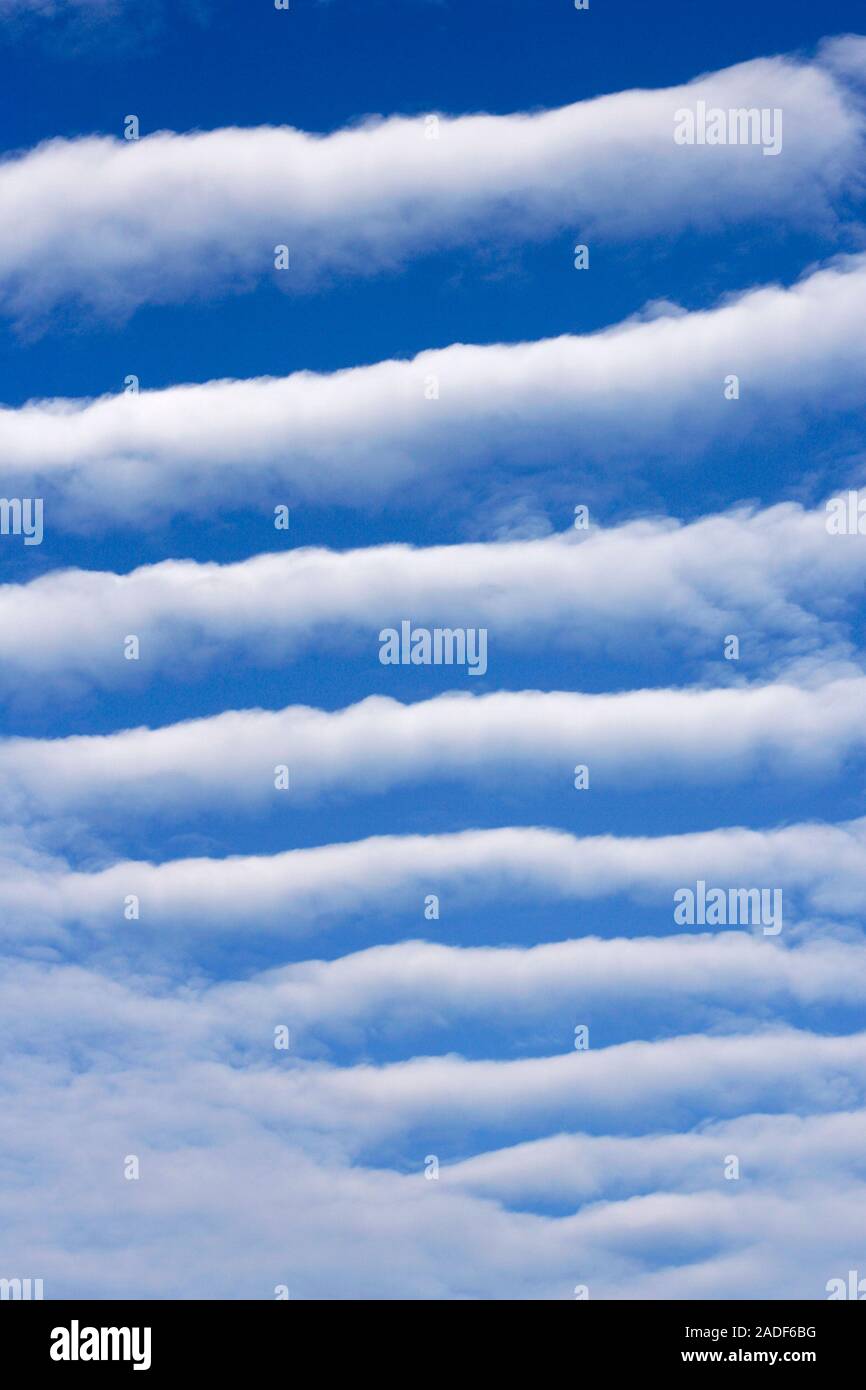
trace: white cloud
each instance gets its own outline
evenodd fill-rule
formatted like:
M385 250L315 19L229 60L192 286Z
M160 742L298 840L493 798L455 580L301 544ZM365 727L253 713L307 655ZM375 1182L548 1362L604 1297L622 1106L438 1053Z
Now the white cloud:
M22 1271L42 1271L47 1296L272 1298L276 1284L288 1284L293 1299L572 1299L575 1284L589 1282L593 1297L823 1298L826 1279L848 1272L866 1237L866 1198L856 1162L832 1164L833 1187L818 1186L804 1171L788 1182L723 1183L710 1157L704 1189L677 1192L673 1173L664 1191L625 1200L601 1202L557 1219L503 1208L456 1185L423 1180L419 1150L410 1174L347 1164L332 1154L315 1155L237 1106L221 1109L195 1072L156 1092L145 1073L82 1080L67 1076L46 1089L38 1105L14 1097L35 1171L27 1185L3 1185L0 1209ZM123 1154L139 1153L143 1177L127 1184L121 1177ZM186 1135L166 1137L182 1108L187 1115ZM137 1098L159 1139L148 1142Z
M726 1154L742 1156L741 1180L762 1181L780 1190L792 1176L845 1170L858 1164L866 1137L866 1110L824 1115L752 1115L699 1127L697 1131L634 1137L562 1134L481 1154L447 1167L447 1181L467 1191L505 1201L511 1205L554 1201L580 1203L614 1195L703 1189L712 1170L721 1171Z
M467 1060L455 1055L416 1058L380 1066L331 1067L321 1063L300 1063L290 1069L221 1074L217 1087L227 1104L248 1104L276 1123L290 1119L313 1130L324 1128L343 1137L356 1153L369 1152L392 1138L422 1130L473 1127L474 1132L547 1132L565 1122L608 1133L632 1133L693 1123L702 1118L722 1118L763 1107L778 1113L791 1108L824 1111L862 1105L866 1100L866 1033L837 1037L786 1028L716 1037L699 1034L514 1060Z
M503 645L571 629L601 647L654 625L699 647L745 620L768 666L783 653L803 658L786 683L603 694L465 691L411 705L377 696L345 710L242 710L164 728L88 737L0 740L0 919L25 959L4 962L0 990L3 1043L0 1217L20 1274L46 1278L46 1295L267 1297L284 1281L294 1297L566 1298L583 1281L596 1297L823 1297L825 1281L856 1265L866 1237L863 1173L866 1035L838 1036L863 994L866 957L854 927L802 923L778 942L740 932L561 941L510 949L405 941L330 960L299 960L241 979L209 981L203 938L249 964L254 932L272 932L266 960L294 955L294 932L403 907L444 886L454 901L500 893L574 901L616 892L650 902L695 879L780 885L813 914L861 913L866 903L866 821L624 839L522 828L372 839L266 856L123 863L83 874L37 848L39 816L64 818L50 834L78 838L156 810L165 824L217 801L238 813L426 781L548 778L569 791L575 762L589 762L594 785L829 771L863 748L865 677L844 667L846 604L859 597L865 561L855 540L827 538L822 515L790 505L678 524L644 520L610 532L481 546L290 552L227 566L170 561L123 576L67 571L0 590L0 680L114 685L133 675L119 649L126 631L140 631L148 674L202 667L212 656L285 655L315 640L371 640L389 619L487 625ZM0 190L15 232L0 231L0 308L33 320L69 300L111 313L253 283L268 271L274 241L292 243L291 287L388 269L432 248L556 233L634 237L778 216L834 234L833 208L861 169L863 39L827 44L818 63L761 60L668 92L632 92L541 115L443 120L439 142L424 142L422 121L391 120L321 138L278 129L54 142L0 165ZM788 290L764 288L699 315L662 302L592 338L442 351L331 375L227 383L0 411L4 492L46 486L48 530L305 499L368 504L485 462L543 468L561 445L596 460L724 430L735 441L757 403L762 424L862 403L866 258L849 258ZM680 149L670 141L673 107L697 100L784 107L785 151ZM616 1040L578 1054L554 1024L579 1002ZM503 503L487 532L535 536L545 525L531 496ZM434 1035L475 1055L405 1056L405 1041ZM740 373L743 410L722 400L721 380ZM480 1027L507 1038L507 1058L490 1059ZM143 920L121 924L122 898L139 893ZM274 1023L292 1028L293 1050L274 1052ZM141 1181L123 1182L124 1155L141 1156ZM275 763L291 767L291 792L273 790ZM723 1181L727 1152L742 1160L742 1182ZM813 1032L778 1019L814 1008ZM443 1160L439 1183L422 1177L428 1152ZM439 400L423 398L428 373L439 376ZM192 944L196 969L175 969Z
M862 943L815 934L793 948L769 943L740 931L656 937L564 940L527 948L453 947L425 940L373 947L333 960L303 960L236 981L194 982L166 977L165 942L159 954L114 930L100 959L110 963L111 974L83 965L6 959L0 989L3 1008L0 1029L8 1049L40 1048L47 1036L75 1037L78 1056L99 1056L120 1045L156 1061L170 1040L189 1057L259 1062L264 1040L279 1023L290 1029L293 1055L311 1059L333 1056L342 1048L364 1055L374 1041L382 1049L409 1048L421 1037L449 1040L458 1024L482 1025L491 1044L538 1046L539 1040L571 1042L576 1007L610 1023L611 1012L627 1009L628 1029L664 1032L766 1020L771 1010L833 1005L856 1008L863 998L865 967ZM149 939L150 921L124 930ZM88 957L89 940L74 941L75 954ZM149 974L134 964L143 951Z
M378 632L406 618L426 626L486 626L497 650L541 639L624 655L630 642L644 655L651 628L698 660L718 657L723 636L746 625L764 663L787 652L802 658L805 642L819 649L838 642L845 601L858 598L866 575L866 549L857 539L827 535L825 510L805 511L794 503L756 512L746 509L684 525L668 520L630 522L620 527L526 541L417 548L392 544L342 553L308 548L263 555L230 565L169 560L122 575L86 570L54 570L29 584L0 586L0 682L12 689L39 676L39 689L139 686L143 672L196 673L233 653L267 664L315 645L320 654L345 646L378 652ZM135 666L121 659L123 638L130 632L141 637L143 660Z
M188 134L148 133L146 111L140 141L103 137L50 141L0 167L0 200L7 212L0 234L0 305L16 317L31 318L65 300L115 312L253 282L272 271L275 245L289 245L293 264L279 279L293 288L339 273L365 274L399 265L409 256L482 238L532 238L579 226L582 236L625 237L678 231L689 226L717 229L742 218L796 217L833 229L832 204L854 178L862 153L863 117L849 79L860 80L854 41L840 40L830 66L781 58L757 59L672 89L630 91L535 114L441 117L438 139L425 139L425 117L380 119L322 137L287 128L226 129ZM785 138L780 156L766 159L759 146L689 147L673 143L674 112L699 100L724 107L782 108Z
M671 441L695 452L708 434L766 427L768 411L779 428L786 417L853 406L866 396L866 364L858 347L866 308L866 257L849 257L789 288L763 287L708 311L619 325L596 334L512 345L452 346L404 361L389 361L321 376L303 371L283 379L220 381L83 401L53 400L0 410L0 443L6 495L46 495L45 529L119 522L140 526L175 515L243 505L273 506L298 501L359 505L407 494L408 484L440 485L455 473L496 461L497 467L549 469L558 449L579 452L586 466L636 447L662 458ZM724 380L732 371L741 378L741 400L725 400ZM437 376L440 399L425 399L425 380Z
M849 1249L862 1246L862 1103L866 1039L829 1037L782 1029L716 1038L686 1036L516 1062L467 1062L458 1057L423 1058L384 1067L337 1068L273 1052L270 1007L288 1008L291 996L265 997L273 976L201 989L181 983L167 997L129 976L117 982L77 968L12 963L0 982L7 1061L0 1084L5 1119L0 1157L13 1178L0 1190L0 1214L19 1273L46 1279L46 1296L271 1297L276 1283L289 1283L293 1297L460 1297L571 1298L574 1283L590 1281L594 1298L699 1296L822 1297L826 1280L850 1268ZM371 967L393 1000L401 975L394 951L386 964L373 953L327 966L332 981ZM517 989L524 973L515 952L470 952L464 961L463 1002L470 1005L482 953L497 959ZM544 1203L558 1202L565 1214L555 1218L512 1208L535 1203L549 1174ZM721 1161L733 1149L742 1159L742 1182L723 1182ZM432 1151L443 1159L439 1182L423 1180L424 1158ZM485 1134L499 1133L511 1147L496 1154L478 1150ZM140 1181L124 1182L123 1159L132 1152L141 1159ZM328 982L319 998L334 1010L341 992ZM539 1141L513 1148L514 1131ZM529 963L528 987L545 987ZM579 1162L555 1166L563 1152Z
M785 1031L718 1039L687 1037L517 1063L466 1063L457 1058L425 1059L387 1068L270 1067L267 1071L191 1059L166 1030L167 1051L143 1059L113 1052L69 1061L70 1040L47 1031L39 1056L18 1053L4 1075L5 1161L28 1160L27 1180L3 1185L0 1210L21 1270L46 1278L46 1296L159 1292L160 1296L271 1297L275 1283L288 1283L294 1297L571 1297L575 1282L591 1282L594 1297L670 1296L689 1279L694 1295L822 1296L826 1279L848 1269L847 1250L862 1246L864 1205L848 1115L862 1106L864 1041ZM559 1219L501 1208L495 1198L475 1194L462 1166L451 1184L446 1154L468 1125L506 1129L516 1121L542 1136L560 1133L562 1123L601 1124L612 1114L622 1135L646 1132L648 1161L657 1163L666 1121L739 1115L744 1181L729 1184L701 1131L683 1143L660 1191L642 1192L623 1144L616 1148L605 1197ZM352 1153L408 1130L401 1168L363 1165ZM768 1181L764 1169L803 1113L826 1117L826 1125L801 1125L799 1148ZM432 1150L445 1159L438 1184L423 1180L424 1156ZM823 1144L833 1192L809 1175ZM124 1183L122 1162L129 1152L140 1157L141 1179ZM764 1105L779 1117L775 1126L760 1113ZM808 1224L795 1216L808 1206Z
M376 695L335 713L298 705L279 711L241 710L163 727L48 740L13 738L0 742L0 785L8 821L85 809L95 821L152 812L176 815L230 796L238 813L281 800L283 806L329 793L370 794L421 780L548 778L570 788L575 765L588 764L596 785L646 784L699 775L730 779L758 770L773 776L802 775L805 769L830 772L866 744L863 717L866 677L850 677L807 688L781 683L720 689L649 689L610 694L525 691L488 694L452 693L412 704ZM289 767L290 789L275 790L275 768Z
M770 831L733 828L657 837L573 836L562 831L517 827L425 836L385 836L264 856L176 859L158 865L124 860L96 873L71 872L63 862L46 858L27 864L11 853L0 862L0 900L4 933L32 937L38 927L52 935L59 926L74 923L105 929L120 922L126 895L137 895L147 929L191 934L232 932L240 925L285 936L374 911L406 912L414 904L419 915L427 892L465 903L495 898L572 901L626 893L640 901L670 902L674 889L701 879L712 885L781 887L814 912L844 914L866 910L866 818L840 825L801 824ZM529 969L530 959L514 957ZM787 922L794 916L789 898Z

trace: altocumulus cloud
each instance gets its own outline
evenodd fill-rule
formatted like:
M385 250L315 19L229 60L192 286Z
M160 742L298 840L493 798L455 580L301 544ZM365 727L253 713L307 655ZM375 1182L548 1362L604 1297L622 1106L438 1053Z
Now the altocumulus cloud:
M0 902L5 936L75 924L106 929L117 920L126 894L136 894L150 930L186 931L193 937L217 931L300 933L362 913L399 913L423 897L424 885L434 881L451 903L497 898L509 904L534 898L573 902L625 892L639 901L670 902L673 888L700 878L727 885L769 883L781 885L809 910L844 914L866 908L866 819L839 825L795 825L769 831L733 828L662 837L577 836L535 827L513 827L428 836L387 836L284 852L273 856L232 856L222 859L175 859L161 864L121 861L97 872L72 871L64 861L46 857L25 863L10 853L0 861Z
M320 548L297 548L225 565L168 560L124 574L61 568L28 583L0 585L0 681L9 691L22 690L38 675L41 689L78 695L83 688L113 688L164 673L181 674L240 657L252 663L283 662L315 650L369 647L378 631L410 614L418 624L487 626L498 648L511 652L530 648L541 633L588 655L645 648L651 632L659 643L679 646L683 661L717 654L719 633L744 627L761 633L760 663L802 656L805 640L820 650L849 640L866 571L866 549L828 534L826 506L810 510L793 503L710 516L685 525L665 517L535 540L426 547L390 545L338 552ZM142 667L116 661L118 635L128 630L140 635L147 654ZM731 567L721 569L715 557L724 550Z
M866 365L859 347L866 306L866 257L854 254L815 271L791 287L765 286L729 299L713 309L624 323L594 334L489 346L457 344L419 356L325 374L299 372L287 377L224 381L78 400L37 401L0 411L0 453L4 488L28 494L45 488L57 499L56 526L151 525L170 516L210 513L273 497L275 483L304 503L370 506L392 496L406 504L411 485L443 486L492 466L544 472L557 452L580 450L584 463L597 469L642 449L656 466L672 467L666 456L685 447L692 461L712 438L746 438L770 416L780 428L861 405L866 397ZM722 388L733 362L747 385L754 412L735 422ZM427 399L426 382L435 381L439 399Z
M276 711L240 710L159 728L49 740L17 738L0 741L0 782L10 820L85 811L97 822L109 823L121 807L129 817L156 811L172 819L230 793L238 809L261 807L275 794L275 767L287 767L292 789L304 800L335 793L373 794L426 779L459 782L486 777L495 780L518 768L527 776L559 777L570 783L574 764L587 764L619 785L642 780L651 784L710 773L730 779L759 771L782 777L795 768L830 771L866 745L862 714L866 677L858 675L805 686L784 682L715 689L649 689L607 694L523 691L474 696L457 692L410 704L377 695L335 713L301 706Z
M497 224L511 241L551 234L579 217L588 230L626 239L756 217L800 218L805 206L820 223L854 181L863 142L863 117L857 94L864 74L861 39L839 39L812 63L784 57L747 62L675 88L620 93L537 114L438 116L435 140L426 119L393 117L320 137L289 128L226 129L182 135L162 131L132 141L102 136L50 141L0 167L0 197L9 214L0 235L0 304L10 315L28 320L69 299L114 313L224 288L241 278L250 285L273 268L275 244L295 247L291 283L309 285L325 274L356 274L389 268L418 253L481 239ZM709 181L700 149L676 148L671 137L675 111L700 100L724 108L784 108L785 157L767 161L758 146L724 148Z
M142 132L52 139L0 162L0 313L26 328L82 320L76 348L94 347L79 373L59 361L50 399L25 373L46 345L23 344L24 372L0 413L2 493L45 499L46 547L16 550L0 595L0 684L24 736L0 738L0 1040L3 1044L0 1218L18 1269L43 1277L51 1296L267 1297L285 1283L295 1298L571 1298L578 1282L598 1297L816 1298L864 1249L866 823L856 798L864 754L863 537L828 530L823 498L863 484L855 420L865 401L866 262L856 206L862 192L866 40L847 35L802 56L757 58L674 87L648 86L555 107L498 87L497 111L380 116L326 132L241 122L287 117L239 99L228 116L188 74L206 130ZM112 330L135 310L146 350L174 328L186 354L203 322L196 300L260 287L319 292L442 257L400 284L410 316L419 279L562 238L567 278L577 235L621 265L634 255L665 280L623 295L615 312L487 323L471 292L411 359L404 336L368 352L350 295L329 297L338 351L325 370L287 372L280 344L208 343L199 381L98 396ZM485 679L378 666L376 634L401 621L491 630ZM784 894L784 932L677 922L673 895L696 882ZM698 104L783 112L782 147L677 145L676 111ZM109 17L111 5L0 1L2 18ZM294 548L295 527L265 555L275 502L304 508L317 544ZM540 300L565 304L560 273L525 255L520 265ZM544 534L565 528L575 502L594 502L590 531ZM359 507L377 515L377 544L359 549ZM743 636L742 664L721 660L724 633ZM784 452L784 476L762 467L769 437ZM80 531L99 538L98 570L83 562ZM141 637L140 662L121 659L128 632ZM125 1183L121 1159L137 1154L142 1180ZM535 538L442 544L521 530ZM722 390L730 372L743 382L736 405Z

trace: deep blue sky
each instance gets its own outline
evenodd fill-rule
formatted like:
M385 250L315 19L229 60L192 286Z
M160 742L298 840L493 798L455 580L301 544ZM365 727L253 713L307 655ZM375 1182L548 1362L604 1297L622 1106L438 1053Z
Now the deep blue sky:
M822 37L856 29L863 12L855 1L733 3L718 12L685 0L656 5L596 2L580 14L565 0L474 0L470 5L419 0L294 0L291 12L275 17L268 5L179 4L146 21L139 7L108 26L36 22L10 29L0 44L0 72L5 93L2 145L10 153L51 137L120 132L125 114L138 113L143 133L273 123L326 132L375 113L510 111L554 106L634 86L664 86L752 57L812 50ZM831 242L795 224L762 225L758 208L754 220L728 232L594 245L592 274L574 274L571 248L580 231L500 252L461 248L413 261L398 273L351 279L312 294L288 295L269 282L249 293L140 309L125 323L59 318L34 338L4 327L0 336L0 399L13 406L35 396L76 396L118 391L128 371L152 389L178 382L349 366L459 341L517 340L602 328L662 296L696 308L729 291L772 280L794 281L814 259L858 245L856 229ZM50 530L40 550L6 550L0 558L0 578L12 581L67 563L122 572L165 556L236 560L286 544L362 545L402 538L435 545L479 534L472 506L406 516L382 510L296 508L289 534L273 533L270 515L252 511L149 531L76 536ZM286 670L259 668L254 676L230 663L195 683L149 681L143 671L140 695L85 697L74 710L34 697L5 711L6 730L26 734L98 731L144 722L154 724L255 702L275 707L298 700L337 708L375 690L419 698L448 688L447 672L408 672L398 692L372 652L324 660L310 655ZM813 505L844 479L861 442L857 417L793 437L763 433L759 449L712 443L700 463L665 478L636 474L630 488L604 494L594 516L611 524L648 511L690 517L748 499L766 504L790 496ZM693 680L695 668L669 669L665 653L630 650L615 662L586 662L568 645L555 652L511 653L507 667L478 687L606 689ZM617 798L603 825L679 824L676 796L659 790L648 797ZM788 786L752 790L750 813L756 823L807 813L812 791ZM712 791L705 816L744 818L739 797ZM466 809L467 823L498 822L514 807L479 804ZM373 805L357 824L387 825L388 807ZM567 492L552 526L569 527L572 496ZM842 798L838 814L855 813L857 796Z
M179 4L146 21L139 6L107 26L42 21L11 28L0 45L0 76L5 97L1 147L11 153L55 136L121 132L124 115L138 114L142 133L272 123L325 132L375 113L510 111L554 106L634 86L665 86L751 57L812 50L821 37L856 29L862 13L855 2L728 4L719 13L683 0L656 6L599 3L578 14L566 0L480 0L468 5L430 0L296 1L289 13L277 15L261 0L256 5ZM574 275L571 250L581 228L541 243L419 257L398 273L349 280L310 294L288 295L266 281L251 293L143 309L121 325L63 314L34 339L5 329L0 334L0 400L12 406L37 396L85 396L117 391L131 371L147 389L194 381L356 365L460 341L510 341L592 330L619 321L653 298L666 297L691 308L714 303L722 293L775 279L790 283L815 259L861 244L844 224L832 242L797 224L745 222L733 232L596 244L591 275ZM813 502L825 494L826 468L790 470L789 445L767 440L761 465L721 448L697 480L680 475L671 486L640 478L633 497L600 503L597 517L611 520L649 509L689 517L745 497L763 501L787 494ZM116 546L112 537L53 538L26 559L30 572L65 561L124 570L165 553L165 537L143 535ZM355 545L402 537L402 520L383 512L320 515L313 507L294 516L292 543ZM255 515L240 523L172 528L171 554L236 559L269 547L272 537ZM473 535L474 517L444 513L413 518L417 541L439 542ZM819 437L793 445L822 457ZM17 555L1 567L6 578L17 573Z
M0 49L5 102L2 145L10 153L54 136L120 132L125 114L137 113L143 133L273 123L326 133L373 113L512 111L554 106L634 86L664 86L752 57L812 50L822 37L855 29L863 16L858 3L734 3L716 11L687 0L654 5L594 2L589 13L576 13L566 0L476 0L465 5L418 0L295 0L290 14L275 17L267 5L181 4L148 23L136 12L107 26L30 25L10 31ZM267 283L250 293L139 310L125 323L55 320L35 338L4 328L0 343L3 401L11 406L36 396L115 392L130 371L146 386L356 365L458 341L514 340L590 330L616 322L654 298L667 297L692 308L712 303L724 292L771 280L794 281L813 259L857 245L856 229L831 242L795 225L762 225L758 208L753 221L723 233L594 245L592 274L574 274L571 234L498 252L461 248L411 262L405 269L295 297ZM423 832L523 822L632 835L726 824L776 824L820 814L839 820L861 812L862 777L815 785L792 768L788 778L688 789L661 780L650 788L594 789L591 804L576 797L568 781L498 785L493 792L432 786L419 802L415 789L289 809L285 817L247 824L228 806L214 805L202 820L173 827L116 827L110 838L116 852L163 858L191 852L270 851L400 829ZM43 736L151 725L257 704L275 708L295 702L336 709L375 692L419 700L451 688L450 671L382 669L373 644L311 652L287 667L218 661L203 679L150 678L143 664L139 684L118 695L90 693L66 706L33 690L4 711L6 732ZM3 552L0 577L17 580L66 563L121 571L169 556L234 560L288 544L364 545L394 538L439 544L475 534L471 508L415 515L297 508L288 535L274 534L269 513L246 512L132 534L109 530L78 538L50 529L40 550ZM691 517L750 498L765 503L791 496L815 504L846 472L862 438L855 417L792 439L767 434L744 450L716 441L694 467L665 479L634 476L633 491L614 489L596 516L613 524L646 511ZM598 658L568 642L495 654L495 666L475 690L538 688L597 690L686 683L707 672L703 665L648 646ZM502 930L495 912L481 938L519 940L522 931ZM352 940L334 934L327 950L337 952ZM570 497L553 526L570 524Z
M811 49L823 36L857 30L863 11L857 0L735 1L715 10L688 0L652 5L596 0L589 11L577 13L566 0L477 0L464 4L419 0L296 0L278 25L268 3L217 3L179 3L162 22L145 23L140 5L115 24L85 36L58 23L56 40L43 22L0 44L0 77L4 94L2 148L10 152L58 135L121 134L124 115L139 114L142 133L272 123L326 132L373 114L491 111L495 113L554 106L635 86L665 86L757 56ZM710 301L733 285L793 277L826 248L794 227L762 231L759 225L743 236L678 240L676 245L601 247L589 278L572 275L569 235L548 246L516 248L485 266L469 251L414 263L407 271L288 301L269 284L253 294L208 305L145 309L120 329L89 326L85 337L71 324L32 345L4 339L0 351L3 401L17 403L34 395L86 395L115 390L129 370L153 388L173 382L353 365L453 342L511 340L598 327L624 317L652 297L681 298L688 306Z

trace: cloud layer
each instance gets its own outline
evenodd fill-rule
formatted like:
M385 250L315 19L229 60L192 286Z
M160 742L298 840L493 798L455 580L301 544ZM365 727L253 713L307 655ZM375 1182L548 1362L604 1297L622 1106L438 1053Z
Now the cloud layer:
M598 784L657 783L710 773L730 779L760 770L774 776L834 770L866 745L862 714L866 677L856 676L806 688L783 682L725 689L647 689L614 694L524 691L481 695L454 693L411 704L375 695L336 713L299 706L278 711L238 710L160 728L48 740L17 738L0 741L0 785L10 820L85 810L94 820L159 811L171 817L230 797L238 812L282 798L305 800L335 792L368 795L413 782L505 778L518 767L525 777L553 778L570 787L577 765L587 766ZM288 787L277 786L281 768L289 769Z
M392 1066L350 1068L275 1060L241 1072L219 1054L193 1055L169 1024L148 1039L145 1064L137 1030L73 1064L61 1049L50 1063L19 1052L1 1082L8 1125L2 1156L10 1163L23 1143L31 1165L28 1184L4 1186L0 1208L22 1268L42 1270L48 1297L91 1294L270 1298L277 1284L288 1284L294 1297L572 1297L575 1283L589 1283L592 1297L823 1297L826 1279L846 1273L845 1253L862 1247L863 1040L780 1030L715 1038L689 1036L514 1062L468 1062L458 1057L422 1058ZM581 1157L570 1185L566 1166L545 1196L566 1207L560 1216L541 1215L531 1207L556 1149ZM498 1154L485 1148L471 1162L452 1155L455 1137L470 1116L474 1125L506 1142ZM740 1182L725 1182L724 1166L733 1152L742 1166ZM140 1179L125 1183L122 1170L129 1154L139 1158ZM439 1180L422 1176L430 1153L441 1157ZM397 1143L403 1155L389 1166L374 1156ZM635 1165L633 1134L640 1134L641 1165ZM804 1224L795 1214L806 1204L813 1219ZM100 1007L93 991L88 995L94 1020ZM524 1136L524 1148L514 1148L514 1128ZM819 1162L824 1181L810 1176Z
M714 285L774 235L771 283L690 312L665 299L598 333L509 343L469 342L369 366L0 407L0 494L45 498L45 550L2 536L10 574L42 577L0 587L0 684L23 731L76 730L70 737L0 738L0 1226L17 1275L44 1278L47 1296L265 1297L287 1284L293 1298L569 1298L585 1283L593 1298L820 1298L866 1249L866 1035L863 1031L866 818L851 819L866 749L866 678L859 641L866 559L862 535L829 535L823 506L742 504L742 496L812 498L860 474L853 414L866 403L866 255L847 255L802 272L798 256L862 247L866 40L851 36L823 44L814 60L765 57L673 89L631 91L531 114L375 118L328 135L265 127L163 132L53 140L0 161L0 313L27 327L109 315L274 284L306 292L445 252L459 275L468 256L560 237L567 277L575 239L669 260L673 294L692 304L689 233L713 235ZM404 620L490 630L484 676L379 666L378 632ZM784 895L778 936L753 925L680 925L674 891L699 881ZM676 110L699 103L778 112L783 147L677 145ZM308 532L337 547L371 508L381 537L506 536L495 543L290 549L295 534L271 530L274 507L325 507ZM711 448L680 509L728 508L687 524L654 515L599 529L604 497L627 519ZM44 18L115 7L0 0L0 14ZM564 529L576 503L592 502L591 530L545 535L549 498ZM99 536L99 571L68 568L80 530ZM251 526L185 527L239 510ZM220 555L269 544L281 552L216 564ZM721 659L727 633L743 635L742 664ZM130 554L167 557L121 575ZM140 661L123 660L127 635L140 638Z
M558 831L523 826L426 836L385 836L264 856L234 856L224 859L180 859L158 864L122 861L95 873L71 872L65 864L44 858L27 865L11 855L0 863L0 900L4 933L50 931L63 924L111 929L123 921L123 904L130 893L139 899L140 919L148 931L189 932L193 937L241 928L289 937L316 925L415 907L418 913L428 892L462 902L499 899L571 901L626 893L639 901L670 903L675 888L702 880L722 887L783 887L801 906L817 912L862 913L866 908L866 819L839 825L795 825L772 831L739 828L654 837L574 836Z
M273 271L275 246L288 245L291 261L280 282L301 288L337 274L366 274L400 265L407 257L488 237L493 226L508 243L579 226L583 235L630 237L723 225L756 215L830 222L833 203L852 183L862 151L863 119L850 79L862 80L860 39L841 39L815 63L782 58L756 59L674 88L625 92L537 114L438 116L434 139L426 117L380 119L322 136L283 127L149 134L142 112L142 140L102 137L51 141L0 166L0 200L8 213L0 239L0 307L17 318L31 319L67 301L114 313L254 282ZM698 101L728 108L782 108L785 146L777 158L764 158L761 146L687 147L673 143L675 112Z
M495 462L498 469L539 471L566 446L571 457L578 449L586 466L640 448L656 455L694 453L713 435L738 436L765 423L851 408L866 399L866 366L858 346L866 307L866 259L855 255L814 273L791 288L761 287L710 310L627 323L593 335L510 345L453 347L326 375L301 372L283 379L213 382L83 401L55 400L0 410L0 478L8 496L47 493L45 528L123 523L139 527L175 516L249 505L273 506L295 502L367 505L395 496L406 502L409 483L438 483ZM726 399L724 382L731 373L740 377L740 400Z
M866 574L866 550L857 536L828 535L826 510L784 504L759 512L745 509L683 525L662 518L536 540L417 548L394 544L346 552L307 548L259 556L231 565L169 560L122 575L99 571L55 570L29 584L0 586L0 683L11 691L38 676L41 688L113 688L139 685L143 677L168 674L188 677L234 655L264 666L314 651L378 651L378 632L408 617L418 626L487 626L492 647L501 652L551 639L591 655L647 651L648 633L698 659L717 658L725 634L747 630L750 637L743 659L758 651L762 662L842 644L842 620L858 601ZM129 633L140 638L140 663L123 661L123 641Z

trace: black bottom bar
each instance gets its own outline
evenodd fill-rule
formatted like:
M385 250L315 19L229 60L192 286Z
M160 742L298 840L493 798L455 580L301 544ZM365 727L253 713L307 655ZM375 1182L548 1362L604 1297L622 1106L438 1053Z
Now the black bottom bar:
M309 1376L311 1359L322 1359L318 1374L333 1370L336 1352L360 1375L370 1354L370 1332L376 1333L376 1363L406 1368L405 1338L418 1337L424 1378L437 1369L450 1376L466 1356L446 1334L452 1329L475 1349L479 1373L489 1374L517 1351L539 1355L538 1379L552 1349L568 1355L575 1371L662 1373L674 1368L698 1371L710 1366L730 1371L754 1367L769 1371L796 1365L827 1374L861 1372L866 1310L848 1301L794 1302L599 1302L576 1300L566 1306L527 1304L512 1309L506 1325L498 1325L497 1303L457 1303L449 1311L419 1303L399 1303L399 1322L387 1311L391 1304L343 1301L320 1303L299 1300L266 1302L22 1301L0 1303L5 1367L13 1359L22 1374L48 1371L54 1376L98 1375L100 1371L157 1376L187 1371L224 1376L235 1371L272 1372L286 1377ZM541 1318L545 1340L537 1341Z

